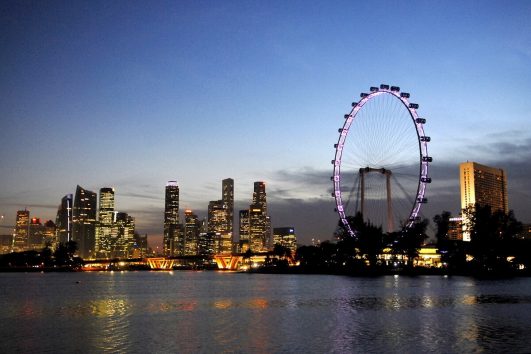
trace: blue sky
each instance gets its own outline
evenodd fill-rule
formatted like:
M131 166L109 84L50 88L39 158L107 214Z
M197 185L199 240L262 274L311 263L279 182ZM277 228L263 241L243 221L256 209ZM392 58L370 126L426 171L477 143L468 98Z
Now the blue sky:
M331 158L343 116L362 91L381 83L396 84L412 94L411 101L420 103L419 113L427 118L426 133L431 136L430 153L434 158L426 218L445 209L455 212L459 210L458 163L467 160L504 167L509 177L509 206L522 221L531 221L530 147L531 75L531 3L526 1L391 1L369 2L341 1L85 1L3 1L0 5L0 172L0 212L4 217L1 233L8 232L18 209L28 207L34 216L54 219L61 196L74 192L77 184L95 191L104 186L115 186L117 208L136 217L138 230L159 240L162 230L164 187L167 180L179 181L182 208L193 208L202 217L209 201L221 198L221 179L229 177L235 179L236 208L244 208L251 200L253 181L265 180L274 226L294 225L303 244L314 238L328 239L337 222L330 193Z

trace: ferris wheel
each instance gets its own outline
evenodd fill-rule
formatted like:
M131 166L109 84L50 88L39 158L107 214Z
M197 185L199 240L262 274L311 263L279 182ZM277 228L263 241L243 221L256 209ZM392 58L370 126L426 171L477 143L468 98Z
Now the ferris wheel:
M428 201L425 195L427 184L432 183L428 173L428 167L433 158L428 155L428 144L431 138L424 134L424 125L427 120L418 116L419 104L409 102L410 93L400 92L400 87L381 84L380 87L371 87L369 93L361 93L359 102L353 102L351 111L344 116L345 120L343 127L339 129L339 138L335 146L335 157L333 161L333 184L336 209L341 221L350 235L354 236L356 232L346 218L361 213L363 220L390 232L409 228L420 219L419 215L422 205Z

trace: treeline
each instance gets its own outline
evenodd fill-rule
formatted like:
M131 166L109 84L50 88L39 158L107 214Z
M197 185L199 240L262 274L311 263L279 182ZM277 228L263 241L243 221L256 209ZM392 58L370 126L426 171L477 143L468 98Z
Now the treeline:
M0 269L6 271L25 270L23 271L33 270L37 271L42 270L77 270L81 268L82 264L82 259L74 256L77 249L77 243L74 241L67 241L69 242L59 244L53 252L48 245L40 251L32 250L33 251L15 252L0 256Z
M463 210L463 232L469 235L470 241L453 240L448 237L450 226L450 212L444 211L433 219L437 227L437 244L442 260L447 265L449 273L479 275L516 275L520 274L531 275L531 240L526 237L527 232L523 228L523 224L516 219L513 210L506 214L501 211L494 211L488 206L477 205Z
M426 230L430 220L425 219L418 222L411 228L391 233L384 233L381 227L365 222L359 212L356 216L348 216L347 219L352 229L356 230L356 236L352 238L343 224L339 222L336 234L337 242L326 241L316 246L302 246L297 249L296 258L302 272L315 272L345 274L375 274L394 272L398 270L414 272L414 263L418 256L420 248L427 238ZM382 255L387 254L386 260Z
M424 219L414 224L411 228L391 233L384 233L380 227L364 222L361 213L347 218L352 229L356 230L356 237L351 237L340 221L336 234L338 242L326 241L316 246L302 246L297 249L296 256L301 272L308 272L362 275L396 273L456 274L482 276L494 276L531 275L531 240L523 238L523 225L515 218L513 210L506 214L500 211L493 211L487 206L476 205L463 211L464 219L463 231L470 236L470 241L452 240L449 235L450 227L450 212L444 211L433 218L436 228L437 249L440 254L443 267L436 269L415 266L420 250L427 238L426 230L430 220Z

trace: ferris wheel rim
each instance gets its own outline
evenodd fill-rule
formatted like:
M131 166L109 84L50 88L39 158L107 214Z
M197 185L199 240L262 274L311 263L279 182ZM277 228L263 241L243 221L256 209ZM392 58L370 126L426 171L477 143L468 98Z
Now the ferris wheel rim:
M427 202L425 196L427 184L432 181L428 174L429 170L429 163L433 160L428 154L428 144L431 140L430 137L426 136L424 130L425 119L419 117L417 110L419 106L409 101L409 93L400 92L400 87L385 85L380 85L381 88L371 87L370 93L361 93L361 100L353 103L350 113L344 115L345 121L343 125L339 130L339 135L338 142L334 145L335 149L335 156L331 163L334 165L332 179L334 187L334 191L332 195L335 199L336 209L342 223L351 236L355 236L357 230L353 230L348 222L341 191L341 166L344 146L347 138L349 130L358 113L367 102L381 95L390 95L398 99L408 111L416 130L416 134L418 143L419 159L419 168L417 189L415 198L405 226L406 229L412 227L415 222L418 218L422 204Z

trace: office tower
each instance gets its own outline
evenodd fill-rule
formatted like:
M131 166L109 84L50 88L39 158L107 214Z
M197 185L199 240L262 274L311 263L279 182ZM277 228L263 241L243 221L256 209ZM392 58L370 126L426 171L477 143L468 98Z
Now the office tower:
M271 223L270 218L267 213L267 207L265 186L265 182L254 182L253 203L249 209L249 246L252 251L257 252L264 252L268 250L270 245L271 231Z
M218 200L216 201L210 201L208 207L208 232L215 233L217 242L215 248L217 253L227 254L232 252L232 235L228 232L228 228L227 207L223 200Z
M13 250L13 234L2 234L4 235L0 235L0 254L7 254L12 252Z
M245 210L240 210L239 213L239 251L243 253L247 251L249 248L250 227L249 222L249 209Z
M169 181L166 186L165 193L165 204L164 225L163 248L164 255L167 256L182 255L184 252L184 244L183 239L180 235L179 218L179 188L176 181Z
M41 250L44 246L44 227L41 222L40 218L34 217L30 219L29 230L28 244L27 249L30 250Z
M230 178L222 180L222 200L226 208L227 228L226 232L230 233L231 243L234 235L234 180Z
M30 211L26 210L21 210L17 211L16 221L15 232L13 240L13 252L20 252L24 251L28 249L29 230L30 218Z
M293 255L294 255L297 249L297 241L294 229L293 227L283 227L279 228L273 228L273 241L274 245L278 244L287 248L291 250Z
M109 251L112 258L129 258L129 256L133 250L135 242L135 223L134 218L123 212L116 212L115 217L115 221L113 224L113 230L111 234L111 243L112 247Z
M495 168L483 165L473 162L460 163L460 178L461 200L461 208L464 209L475 206L476 204L484 206L490 206L492 211L501 211L506 214L508 213L507 184L507 177L503 169ZM470 233L464 229L463 236L463 241L470 241ZM463 225L467 225L468 221L465 214L463 217Z
M113 229L115 218L115 192L113 188L104 187L106 188L100 188L99 201L98 219L96 237L96 251L97 257L106 258L112 257L111 253L115 248L118 237L116 232L116 228Z
M198 255L199 239L200 229L201 223L196 215L190 210L185 210L185 222L184 229L185 241L185 246L184 255Z
M53 249L55 249L57 245L57 232L56 230L57 228L55 224L52 220L49 220L44 223L43 227L44 245L49 247Z
M61 243L65 243L72 240L72 216L73 198L72 194L67 194L62 198L61 203L58 208L56 219L56 225L57 241Z
M97 203L97 194L87 190L78 185L76 191L73 207L73 216L72 220L73 230L72 238L77 243L78 249L78 253L81 258L94 258L95 254L96 215Z

